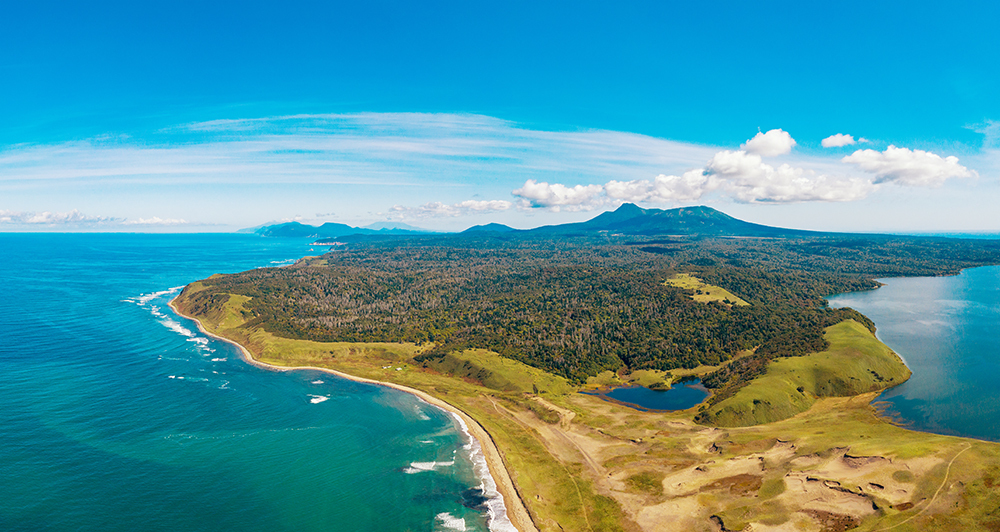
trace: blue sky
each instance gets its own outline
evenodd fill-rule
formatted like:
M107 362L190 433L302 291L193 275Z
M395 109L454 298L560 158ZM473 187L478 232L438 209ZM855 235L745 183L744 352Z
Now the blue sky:
M0 31L0 230L223 231L276 220L335 221L357 224L392 219L435 229L457 229L494 220L521 227L585 219L628 200L659 208L704 203L751 221L812 229L875 231L999 231L1000 159L1000 39L992 26L1000 17L997 3L848 2L819 5L803 2L665 2L619 5L603 2L285 2L279 3L41 2L6 6Z

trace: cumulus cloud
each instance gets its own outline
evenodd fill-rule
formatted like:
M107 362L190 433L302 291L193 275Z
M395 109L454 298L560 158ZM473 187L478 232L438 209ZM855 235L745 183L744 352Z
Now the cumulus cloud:
M738 201L750 203L755 202L784 203L815 201L841 202L863 199L872 189L871 184L861 179L818 174L814 171L785 164L775 167L763 162L760 156L739 150L718 152L706 165L705 172L719 181L718 185L725 193Z
M505 200L468 200L453 204L447 204L440 202L430 202L417 207L408 207L396 205L390 209L390 218L397 220L412 218L443 217L456 217L466 215L505 211L513 207L513 203Z
M745 151L749 153L764 156L776 156L790 153L791 149L796 145L796 141L792 138L790 134L780 129L773 129L763 133L759 132L751 139L741 146L741 150Z
M976 172L961 165L956 157L942 157L929 152L891 146L884 151L859 150L841 160L875 176L839 171L827 164L825 172L790 164L771 165L762 158L788 153L796 143L787 132L777 129L755 135L738 149L717 151L703 166L677 175L661 174L652 179L610 180L604 184L568 185L530 180L512 192L527 207L553 210L588 210L628 202L661 204L697 200L710 193L744 203L845 202L863 199L885 182L907 186L936 186L951 178L977 176ZM822 140L825 147L840 146L869 141L846 134L837 134Z
M873 183L893 183L910 186L938 186L948 179L979 176L976 172L961 165L958 158L953 156L943 157L931 152L897 147L891 145L883 152L869 149L856 151L842 160L876 176Z
M527 182L525 186L513 191L514 195L525 199L528 206L553 210L565 209L568 202L575 210L589 210L599 207L627 202L664 203L697 200L709 193L716 192L742 203L787 203L817 201L835 202L859 200L868 195L875 188L871 182L863 179L819 174L814 171L785 164L775 167L763 162L761 156L738 150L718 152L702 169L691 170L679 176L660 175L651 180L611 181L603 185L577 185L573 187L557 184Z
M140 218L133 220L122 218L90 216L75 209L67 212L52 212L48 211L36 212L29 212L5 210L0 210L0 224L13 225L51 227L88 228L99 227L103 229L113 229L117 227L146 226L168 226L185 225L190 223L182 219L163 219L158 217Z
M626 202L666 203L699 199L702 195L717 188L717 182L701 169L685 172L681 176L660 174L652 180L635 180L626 182L616 181L609 181L604 187L605 193L607 197L619 203Z
M89 225L121 221L112 218L88 216L75 209L67 212L25 212L5 210L0 210L0 224L25 225Z
M823 148L840 147L856 144L857 142L852 135L839 133L823 139L821 142ZM860 141L867 141L863 137Z
M604 187L600 185L577 185L570 187L557 183L537 182L529 178L522 187L514 190L512 194L522 199L531 207L545 207L555 212L564 211L576 211L591 210L609 203L604 195Z

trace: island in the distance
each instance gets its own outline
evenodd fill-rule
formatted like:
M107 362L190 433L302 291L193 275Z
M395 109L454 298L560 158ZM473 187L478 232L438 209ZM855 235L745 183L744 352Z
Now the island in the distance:
M911 374L900 358L874 336L875 325L858 311L828 308L824 296L878 287L876 277L953 274L969 267L1000 264L1000 242L883 235L835 234L776 228L743 222L707 207L661 210L626 205L588 221L524 231L488 226L458 234L346 232L334 237L295 227L292 233L342 244L323 256L303 259L291 266L215 276L188 285L173 303L179 313L196 319L207 332L238 343L254 361L276 367L317 367L406 389L464 415L491 458L489 465L519 530L816 530L1000 530L1000 444L912 431L880 418L870 403L879 391L905 381ZM713 392L704 403L684 411L644 411L578 391L636 385L660 389L695 375Z

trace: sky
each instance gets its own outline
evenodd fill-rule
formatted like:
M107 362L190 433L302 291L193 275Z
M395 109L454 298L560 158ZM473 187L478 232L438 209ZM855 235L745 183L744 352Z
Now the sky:
M0 22L0 231L228 231L279 221L370 223L390 220L436 230L456 230L494 221L521 228L587 219L628 201L656 209L705 204L756 223L820 230L878 232L1000 232L1000 40L993 26L1000 13L996 2L632 2L119 2L23 2L5 6Z

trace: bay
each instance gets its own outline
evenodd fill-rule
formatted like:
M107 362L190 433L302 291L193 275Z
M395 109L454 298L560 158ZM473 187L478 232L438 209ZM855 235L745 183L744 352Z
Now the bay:
M902 357L914 374L908 381L881 394L876 403L886 415L914 429L936 433L958 435L1000 442L1000 292L1000 265L965 270L960 275L943 277L890 278L878 280L886 285L872 291L836 295L827 299L833 307L852 307L871 318L877 326L877 336Z
M486 515L474 496L481 483L476 476L468 439L452 416L408 394L312 371L273 372L243 362L236 347L200 334L194 323L174 314L167 305L184 284L217 273L288 264L303 256L325 252L301 240L266 239L244 235L0 234L0 402L0 530L246 530L353 530L362 531L427 530L486 530Z

